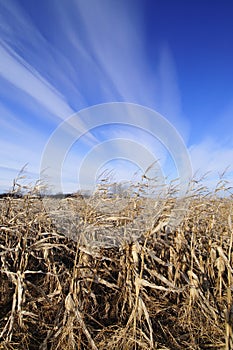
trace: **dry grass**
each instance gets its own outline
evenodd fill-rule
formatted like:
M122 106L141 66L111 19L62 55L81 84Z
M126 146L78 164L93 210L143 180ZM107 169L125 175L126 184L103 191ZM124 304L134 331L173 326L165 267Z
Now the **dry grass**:
M176 229L172 230L166 225L166 220L174 204L174 199L169 198L150 202L141 196L123 198L124 206L120 207L119 198L112 198L113 207L119 210L104 212L103 200L108 201L108 197L92 197L85 201L79 197L57 200L54 210L59 214L60 222L55 225L42 200L29 195L19 199L9 197L0 200L0 256L1 260L0 281L0 349L38 349L42 350L69 349L129 350L144 349L223 349L228 350L233 349L233 306L232 302L233 280L233 257L232 198L219 198L214 195L202 196L200 186L198 191L193 190L188 209L182 221ZM73 226L65 222L64 212L68 210ZM103 240L104 235L111 235L110 240Z

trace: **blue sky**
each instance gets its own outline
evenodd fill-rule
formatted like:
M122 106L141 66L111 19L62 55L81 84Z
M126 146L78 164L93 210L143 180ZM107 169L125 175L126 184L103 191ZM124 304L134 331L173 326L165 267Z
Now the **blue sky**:
M27 163L28 178L35 179L39 177L42 157L47 142L60 123L81 110L101 103L116 102L135 103L155 110L167 119L182 137L189 153L194 173L197 169L201 174L210 171L217 173L232 165L233 155L233 27L233 1L229 0L153 0L0 0L0 191L7 191L18 171ZM87 153L97 145L115 137L136 141L140 140L149 149L153 149L160 161L160 165L165 175L170 174L169 157L158 142L135 131L112 126L105 126L86 135L80 143L73 146L64 162L64 191L75 190L77 183L77 168ZM135 169L128 158L128 168L124 160L109 164L119 170L122 178ZM118 148L115 153L117 159L121 155Z

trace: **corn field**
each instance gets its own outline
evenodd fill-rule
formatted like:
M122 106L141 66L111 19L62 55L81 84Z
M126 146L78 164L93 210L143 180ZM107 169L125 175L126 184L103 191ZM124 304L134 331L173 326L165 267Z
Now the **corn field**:
M233 205L232 196L218 196L217 191L223 185L220 183L214 192L204 193L201 185L191 191L187 208L180 223L174 228L169 228L166 220L169 216L174 205L174 196L168 195L164 198L150 200L139 194L122 199L117 198L117 206L124 199L124 205L116 212L105 212L100 205L100 196L91 197L85 200L80 196L56 199L56 211L61 221L55 223L42 198L34 195L32 190L19 198L8 196L0 199L0 349L78 350L85 349L92 350L181 349L216 349L228 350L233 349L233 305L232 301L233 285ZM73 226L67 224L63 216L66 209L70 215ZM111 236L111 244L103 244L105 236ZM110 202L116 199L105 197ZM114 245L114 237L119 239Z

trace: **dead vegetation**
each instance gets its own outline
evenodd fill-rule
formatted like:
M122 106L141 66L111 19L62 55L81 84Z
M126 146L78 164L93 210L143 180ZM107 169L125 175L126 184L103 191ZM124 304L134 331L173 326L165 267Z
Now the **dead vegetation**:
M182 220L176 228L169 228L166 221L174 204L174 198L169 198L145 205L146 199L141 196L125 198L123 208L114 213L112 209L106 213L95 197L85 201L81 198L67 198L58 200L54 209L62 219L55 223L43 200L31 194L20 198L7 197L0 200L0 256L1 260L0 281L0 349L38 349L42 350L69 349L129 350L144 349L223 349L228 350L233 349L233 305L232 301L233 283L233 254L232 201L231 197L220 198L213 194L203 195L200 185L198 190L192 190L188 207ZM108 245L102 238L111 232L111 243L114 236L121 237L116 244ZM64 210L69 212L73 224L72 228L65 221ZM74 236L75 229L78 235Z

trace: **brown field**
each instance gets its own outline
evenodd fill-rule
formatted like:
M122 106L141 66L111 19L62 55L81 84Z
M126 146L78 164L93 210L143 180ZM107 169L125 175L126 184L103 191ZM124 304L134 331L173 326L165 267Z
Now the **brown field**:
M233 284L233 230L232 226L233 212L233 202L230 198L196 195L191 198L186 213L177 228L169 228L166 221L174 205L174 199L168 199L158 202L139 197L124 199L105 198L109 209L94 198L84 200L80 198L50 199L50 211L44 200L27 196L21 199L7 198L0 199L0 349L38 349L42 350L69 349L105 350L168 349L233 349L233 306L232 302Z

